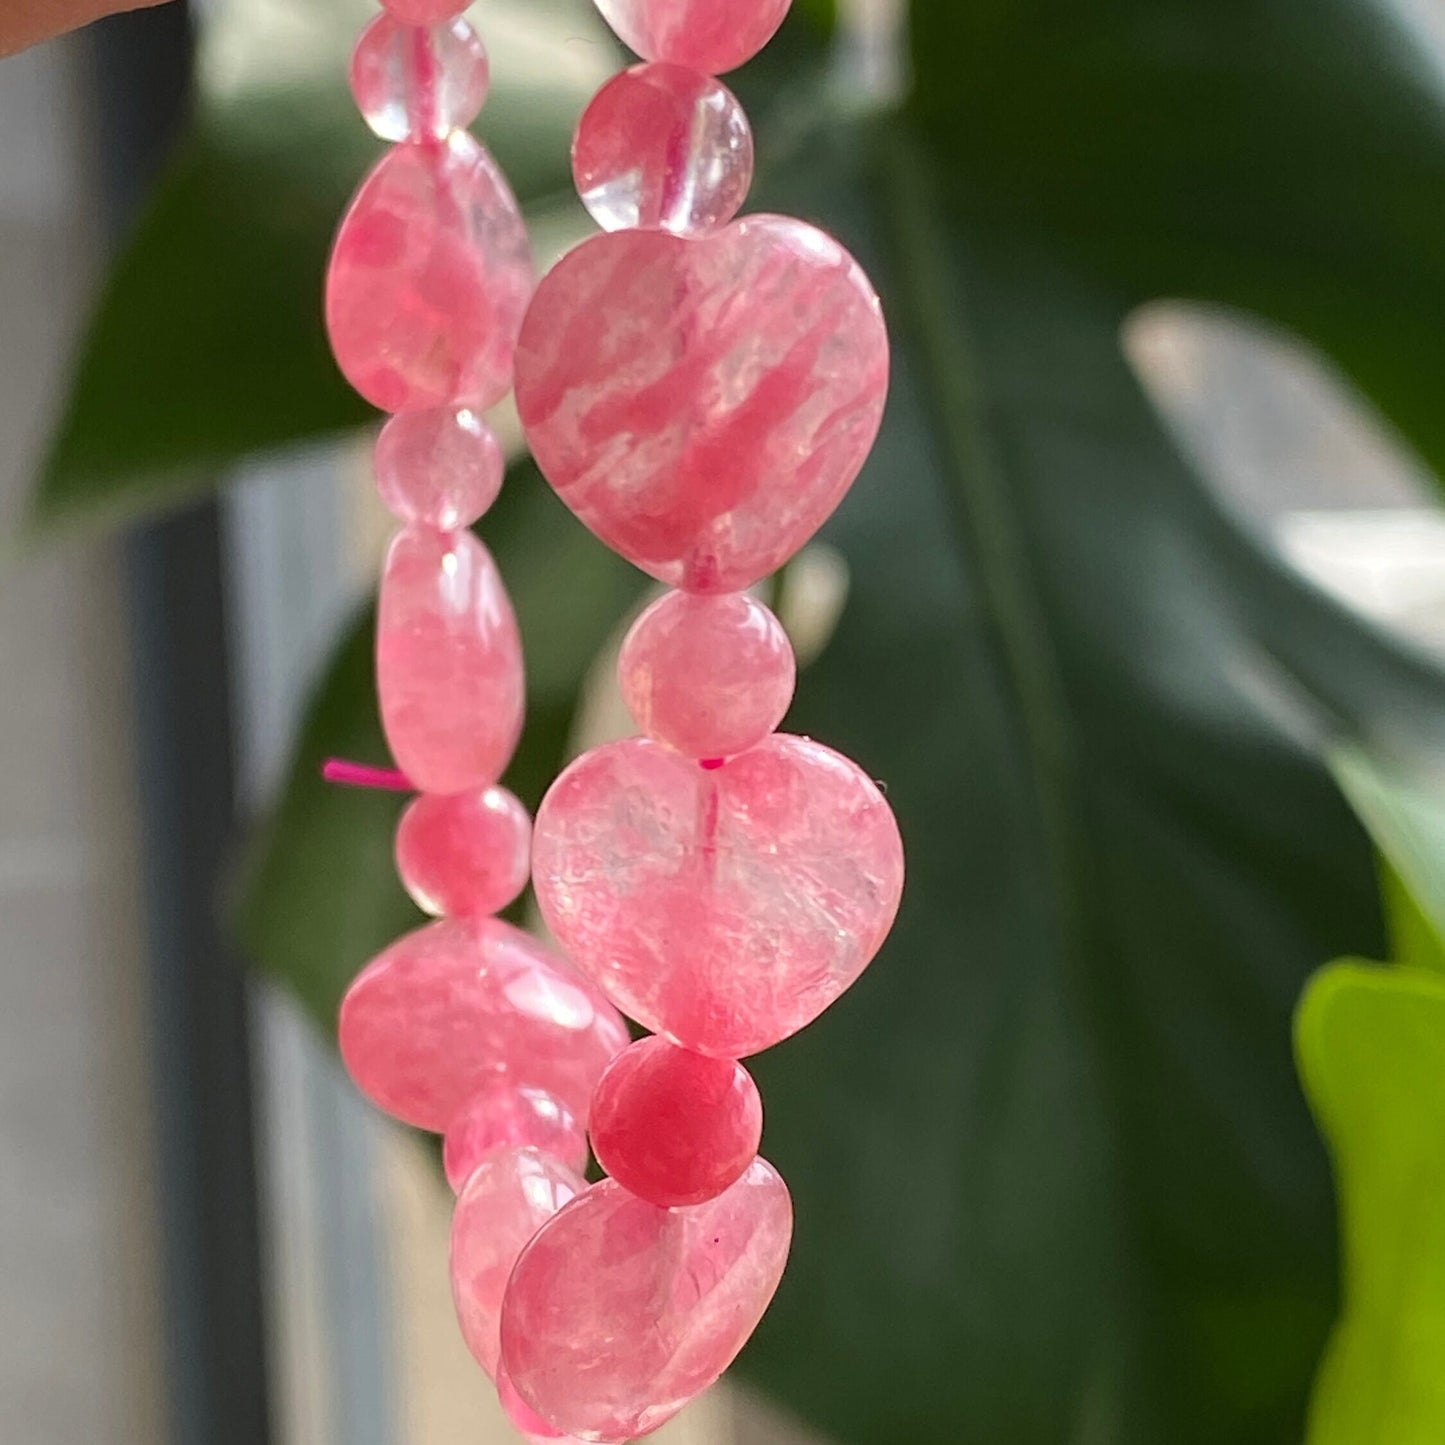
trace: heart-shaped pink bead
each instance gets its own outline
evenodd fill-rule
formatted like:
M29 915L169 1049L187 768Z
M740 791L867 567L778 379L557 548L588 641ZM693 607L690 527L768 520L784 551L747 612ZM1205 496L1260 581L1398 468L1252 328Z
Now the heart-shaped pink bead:
M533 878L544 917L563 949L623 1012L690 1049L725 1058L740 1058L770 1047L809 1023L848 988L873 958L890 929L899 903L904 870L901 840L891 810L873 782L853 762L810 740L778 734L711 771L648 739L631 739L597 748L572 764L555 783L540 808L534 835Z
M862 270L832 238L800 221L765 215L744 218L707 237L686 239L663 232L624 231L596 236L570 252L540 284L524 323L516 359L517 402L533 454L560 496L602 540L654 577L696 592L739 591L778 568L810 538L836 507L864 464L881 422L888 382L888 340L877 298Z
M442 921L404 935L375 959L353 982L342 1004L338 1033L342 1056L357 1086L384 1111L417 1127L443 1133L480 1091L499 1082L530 1086L556 1097L576 1117L585 1119L592 1092L608 1062L629 1043L625 1024L591 984L525 933L495 918L462 918Z
M771 1165L757 1158L738 1181L714 1200L688 1209L664 1210L636 1198L610 1179L593 1186L549 1219L522 1253L508 1284L502 1307L501 1345L504 1368L521 1399L557 1429L587 1441L624 1442L656 1430L719 1377L744 1346L770 1303L785 1267L792 1236L792 1205L786 1186Z

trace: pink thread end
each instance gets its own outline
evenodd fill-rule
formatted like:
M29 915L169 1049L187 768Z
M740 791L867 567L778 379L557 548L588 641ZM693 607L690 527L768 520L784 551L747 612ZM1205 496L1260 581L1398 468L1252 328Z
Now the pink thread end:
M418 791L410 780L399 770L375 767L346 760L333 758L326 760L321 769L322 778L327 782L343 786L398 792L413 792Z

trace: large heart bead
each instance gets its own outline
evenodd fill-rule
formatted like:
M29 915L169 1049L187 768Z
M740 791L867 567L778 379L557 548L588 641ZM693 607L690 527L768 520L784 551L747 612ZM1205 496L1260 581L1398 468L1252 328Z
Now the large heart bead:
M326 282L326 319L334 356L352 386L374 405L392 412L462 402L485 406L499 399L510 388L515 343L534 277L525 227L515 198L490 154L464 131L456 131L443 145L398 145L381 160L359 189L337 233Z
M464 918L438 922L403 936L376 958L353 982L342 1004L338 1033L342 1056L357 1086L384 1111L417 1127L443 1133L480 1091L499 1082L528 1086L552 1095L577 1117L585 1119L592 1091L609 1061L629 1043L625 1023L594 987L525 933L495 918Z
M516 365L517 403L534 456L559 495L602 540L654 577L696 592L738 591L778 568L808 540L835 508L863 466L881 422L889 370L888 340L877 298L861 268L832 238L800 221L765 215L748 217L704 238L686 239L663 232L626 231L596 236L570 252L541 282L523 325Z
M725 1058L742 1058L777 1043L810 1022L850 986L881 947L897 911L903 879L902 845L893 815L878 789L855 764L811 740L778 734L711 771L645 738L598 747L572 764L553 785L539 812L534 838L533 877L543 914L562 948L623 1012L688 1048Z
M772 1166L758 1158L733 1186L706 1205L665 1210L635 1198L610 1179L593 1186L549 1219L522 1253L508 1283L501 1317L501 1360L515 1390L542 1418L566 1433L587 1441L624 1442L657 1429L721 1376L750 1337L773 1297L785 1266L792 1237L792 1205L786 1186Z

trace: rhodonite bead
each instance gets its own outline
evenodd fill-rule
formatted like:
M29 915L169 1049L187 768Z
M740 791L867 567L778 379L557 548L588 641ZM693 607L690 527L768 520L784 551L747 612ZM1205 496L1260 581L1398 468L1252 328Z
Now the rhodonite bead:
M490 1376L496 1373L499 1353L499 1320L507 1281L519 1254L543 1223L586 1187L578 1173L533 1148L499 1150L470 1175L456 1205L451 1240L451 1277L454 1303L462 1333L473 1355Z
M374 134L389 141L440 139L471 124L484 107L491 74L487 53L477 33L460 16L434 25L416 26L401 23L385 12L374 19L363 32L353 55L349 77L353 98Z
M746 197L753 173L753 140L745 112L733 93L711 77L674 64L646 64L621 72L600 90L581 118L571 153L575 183L586 208L605 230L644 228L691 234L713 230L733 219Z
M731 1060L706 1057L655 1037L636 1042L614 1059L600 1081L591 1106L590 1131L593 1149L602 1168L630 1193L664 1208L701 1204L717 1196L739 1179L756 1155L762 1134L762 1103L756 1085L742 1065Z
M510 388L516 337L534 282L527 237L516 199L489 153L461 130L440 145L401 144L387 154L364 181L341 224L330 261L326 290L326 321L335 358L351 385L374 405L392 412L451 404L491 405Z
M522 931L494 918L443 920L402 936L363 970L347 992L340 1011L339 1043L348 1070L361 1091L385 1112L414 1126L443 1134L484 1089L508 1081L541 1090L558 1100L575 1118L585 1118L592 1093L607 1063L629 1043L625 1023L592 984Z
M521 802L504 788L491 787L457 794L423 794L408 805L397 828L396 857L399 875L410 896L422 910L439 917L498 913L518 897L526 885L530 867L531 819Z
M373 459L378 491L386 507L404 521L420 523L444 531L470 526L490 508L499 493L505 473L505 457L495 435L476 411L468 407L440 407L402 413L391 418L379 434Z
M732 1187L709 1203L682 1210L663 1210L635 1197L611 1179L590 1187L545 1223L517 1261L502 1305L501 1336L503 1365L522 1400L556 1428L588 1441L627 1441L657 1429L718 1378L748 1340L775 1292L787 1259L792 1233L792 1206L785 1184L772 1166L758 1158Z
M741 65L758 53L776 33L790 6L790 0L648 0L597 0L599 10L622 41L644 59L668 61L711 74L722 74Z
M625 231L595 236L570 252L544 279L527 314L517 352L516 397L533 455L561 498L607 544L658 579L697 592L740 591L780 566L808 540L842 499L869 453L883 413L888 377L888 342L878 300L861 269L835 241L800 220L750 215L710 235L688 240L660 231Z
M411 527L400 532L391 543L382 577L377 624L377 683L382 721L396 765L424 792L450 793L493 784L509 762L521 732L524 707L524 679L520 636L504 586L490 553L470 532Z
M633 624L620 651L618 675L623 699L640 730L690 757L712 760L743 752L777 728L792 701L797 669L791 645L780 623L767 607L744 593L703 596L673 592L653 603Z
M541 804L534 832L533 879L542 913L562 949L630 1018L690 1049L728 1059L747 1057L779 1042L810 1022L849 987L875 955L891 927L901 896L904 855L894 817L877 787L854 763L811 740L777 734L710 771L647 739L629 739L592 750L565 770Z
M565 1105L542 1090L500 1083L485 1087L446 1129L443 1153L444 1170L453 1189L459 1194L474 1170L494 1151L508 1147L532 1147L580 1172L587 1166L588 1150L585 1131Z

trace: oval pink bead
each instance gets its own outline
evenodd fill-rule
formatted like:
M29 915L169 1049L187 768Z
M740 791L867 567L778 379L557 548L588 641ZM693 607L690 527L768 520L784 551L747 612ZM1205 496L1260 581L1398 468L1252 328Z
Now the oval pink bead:
M701 1204L716 1197L740 1178L759 1150L764 1112L757 1086L742 1065L731 1060L706 1057L655 1037L639 1040L614 1059L600 1081L591 1106L590 1131L593 1149L602 1168L630 1193L664 1208Z
M569 253L542 282L528 312L517 353L517 402L534 456L563 501L609 546L658 579L699 592L740 591L779 567L811 537L837 506L865 462L881 421L888 382L888 340L877 298L860 268L834 240L800 221L751 215L711 235L689 240L656 230L596 235Z
M663 1210L634 1197L611 1179L592 1186L544 1224L517 1262L502 1307L501 1337L504 1366L526 1404L557 1428L588 1441L628 1441L658 1428L721 1376L751 1335L776 1291L786 1263L792 1235L792 1206L785 1184L771 1165L758 1158L728 1191L706 1204L683 1210Z
M779 734L710 771L647 739L630 739L596 749L574 762L553 785L538 814L533 849L534 886L545 919L567 955L631 1018L689 1048L726 1059L742 1058L776 1044L813 1020L855 981L887 937L900 900L904 868L898 828L881 792L854 763L810 740Z
M447 1127L443 1152L444 1170L454 1191L460 1192L475 1169L495 1150L511 1147L531 1147L579 1172L587 1167L588 1149L585 1131L565 1105L542 1090L497 1083L485 1088Z
M451 404L490 405L510 389L516 339L534 280L526 232L516 200L491 156L465 132L455 132L444 145L400 145L387 154L364 181L341 224L332 253L326 287L326 321L335 358L351 385L374 405L391 412Z
M381 0L384 10L406 25L419 26L440 22L460 13L466 6L463 0Z
M696 759L717 759L747 750L773 732L789 709L796 681L796 664L791 645L780 623L766 606L743 593L703 596L672 592L651 605L630 628L619 657L619 680L623 697L633 720L646 735Z
M423 794L410 803L400 819L396 840L396 857L399 875L410 896L423 911L437 916L487 915L501 911L517 898L526 886L530 868L531 820L520 800L503 788L493 787L456 794Z
M382 579L377 619L377 687L383 725L396 764L422 792L449 793L488 786L502 774L516 747L523 720L525 690L520 635L502 580L488 551L472 534L411 527L399 533L390 546Z
M441 139L475 120L485 104L490 82L489 57L479 37L466 20L459 17L435 25L415 26L401 23L384 11L365 28L353 54L349 77L353 98L372 132L389 141Z
M676 65L647 64L622 72L601 89L582 116L573 145L572 160L576 187L591 216L607 231L647 227L686 235L713 230L733 219L745 199L753 176L753 139L745 112L731 91L710 77Z
M472 1173L456 1204L451 1239L451 1277L454 1303L462 1333L473 1355L490 1376L496 1373L499 1354L499 1321L508 1278L521 1251L548 1219L585 1188L585 1181L575 1171L531 1148L499 1150Z
M720 74L736 68L757 54L776 33L787 13L792 0L645 0L597 0L599 10L621 40L644 59L668 61L710 74Z
M414 1126L443 1134L483 1090L501 1082L538 1088L556 1099L577 1118L585 1118L593 1090L605 1067L630 1041L624 1022L596 988L526 934L498 919L442 920L401 937L367 966L351 985L340 1008L339 1039L342 1056L355 1084L382 1110Z
M378 435L373 461L378 491L385 506L403 521L419 523L445 531L469 526L490 508L500 491L505 471L505 458L495 434L472 408L441 407L402 413L391 418Z

